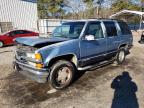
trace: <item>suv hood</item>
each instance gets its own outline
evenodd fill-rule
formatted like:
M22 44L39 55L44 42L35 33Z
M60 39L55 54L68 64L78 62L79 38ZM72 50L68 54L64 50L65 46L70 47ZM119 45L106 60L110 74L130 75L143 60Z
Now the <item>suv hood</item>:
M16 41L18 43L30 46L34 47L38 47L38 48L52 44L65 41L70 39L65 38L55 37L46 38L48 37L22 37L20 38L16 38L15 42Z

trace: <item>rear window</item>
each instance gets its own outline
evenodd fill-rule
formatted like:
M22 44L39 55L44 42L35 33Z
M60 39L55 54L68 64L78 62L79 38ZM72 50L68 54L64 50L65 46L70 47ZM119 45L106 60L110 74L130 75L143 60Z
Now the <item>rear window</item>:
M117 31L115 23L113 22L108 21L104 21L104 24L106 28L107 35L108 37L117 36Z
M119 26L120 26L121 32L124 36L125 35L131 34L131 32L128 26L125 22L118 22Z

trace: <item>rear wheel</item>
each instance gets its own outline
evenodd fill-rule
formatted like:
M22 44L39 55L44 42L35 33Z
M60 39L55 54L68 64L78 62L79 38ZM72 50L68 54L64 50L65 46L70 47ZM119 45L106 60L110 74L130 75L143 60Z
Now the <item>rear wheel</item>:
M59 90L63 89L70 85L70 84L72 81L74 77L75 69L74 65L70 62L65 60L60 60L54 64L51 68L50 76L49 79L52 87Z
M116 56L116 63L118 64L122 64L125 60L126 55L125 50L124 48L120 48Z
M0 41L0 47L3 47L4 45L2 41Z

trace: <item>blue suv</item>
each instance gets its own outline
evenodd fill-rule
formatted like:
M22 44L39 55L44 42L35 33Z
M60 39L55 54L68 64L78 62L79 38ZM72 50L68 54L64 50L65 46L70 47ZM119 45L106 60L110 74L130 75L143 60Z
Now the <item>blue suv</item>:
M128 27L126 23L122 21L109 19L92 19L88 20L79 20L68 22L63 23L55 29L51 36L47 37L24 37L15 39L17 45L14 64L14 68L21 73L26 76L40 83L44 83L49 81L52 87L56 89L62 89L68 86L72 82L74 77L77 72L76 70L86 70L91 69L95 67L99 67L114 61L118 64L122 64L125 60L126 55L128 55L129 51L132 46L133 39L132 34Z

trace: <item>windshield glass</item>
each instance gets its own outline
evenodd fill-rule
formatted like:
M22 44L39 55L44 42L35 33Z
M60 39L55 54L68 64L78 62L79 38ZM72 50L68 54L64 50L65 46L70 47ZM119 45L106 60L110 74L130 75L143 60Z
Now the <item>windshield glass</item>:
M68 38L74 39L78 38L82 30L85 23L86 22L66 22L68 23L63 23L62 25L57 27L54 31L52 35L53 37L57 37Z

